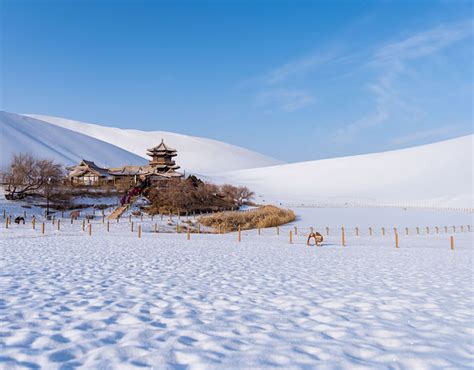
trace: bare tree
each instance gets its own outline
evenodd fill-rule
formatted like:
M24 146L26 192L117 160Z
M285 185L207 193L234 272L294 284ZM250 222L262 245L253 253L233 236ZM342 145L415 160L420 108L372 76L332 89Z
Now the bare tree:
M61 182L63 175L62 167L50 160L44 159L37 160L30 154L15 154L9 167L1 175L2 181L8 198L13 199L19 199L23 198L27 195L34 194L40 194L47 197L51 194L52 188Z

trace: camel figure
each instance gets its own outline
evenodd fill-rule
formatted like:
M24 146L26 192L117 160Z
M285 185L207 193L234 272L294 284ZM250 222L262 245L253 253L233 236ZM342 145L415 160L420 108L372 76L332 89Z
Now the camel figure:
M314 240L316 246L320 246L323 241L323 236L318 232L312 232L308 235L307 244L309 247L311 244L311 239L315 239Z

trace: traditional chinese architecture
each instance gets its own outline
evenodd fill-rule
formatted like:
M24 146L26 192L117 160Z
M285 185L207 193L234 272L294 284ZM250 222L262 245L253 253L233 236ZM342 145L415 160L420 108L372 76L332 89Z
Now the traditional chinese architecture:
M85 185L90 186L107 184L108 183L113 182L113 177L108 173L108 169L97 166L94 162L85 160L83 159L77 166L67 167L68 172L69 170L68 179L72 185Z
M159 145L147 150L148 154L151 158L148 165L136 166L138 165L125 165L121 167L109 168L101 168L90 161L82 160L79 165L67 168L69 171L68 178L72 184L89 185L99 185L106 184L121 185L126 187L145 182L152 185L157 184L164 185L169 179L180 179L184 175L175 171L180 168L176 163L173 158L177 156L177 150L167 146L162 139Z

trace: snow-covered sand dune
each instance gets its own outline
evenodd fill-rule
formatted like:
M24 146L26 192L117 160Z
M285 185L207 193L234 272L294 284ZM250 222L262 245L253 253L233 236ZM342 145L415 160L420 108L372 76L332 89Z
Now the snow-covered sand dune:
M162 131L144 131L103 126L55 117L40 115L26 115L52 124L88 135L95 138L112 144L145 158L149 158L146 154L146 150L157 145L163 139L170 146L178 150L177 162L185 171L201 174L205 174L227 170L236 170L257 167L264 167L283 163L283 162L241 147L210 139Z
M363 155L296 163L270 167L228 172L211 177L215 181L246 185L255 191L260 195L257 201L314 204L386 204L473 207L473 158L474 134L454 139L407 149Z
M52 159L62 164L67 165L77 164L82 158L90 160L101 166L117 166L125 164L141 164L147 162L142 158L118 147L83 134L63 128L32 118L5 112L0 112L0 145L1 149L0 164L1 169L9 164L14 153L26 152L40 158Z
M189 242L184 234L151 234L145 229L141 239L129 231L128 223L112 224L108 234L101 223L94 223L92 237L81 231L80 223L70 224L65 222L60 233L48 222L45 236L25 225L13 225L7 230L2 229L0 271L0 368L101 368L220 369L303 368L336 369L372 368L383 369L413 369L468 368L472 365L473 335L472 234L456 234L456 250L450 251L448 235L401 237L399 250L394 249L392 237L349 238L347 247L340 246L338 237L330 238L325 247L305 247L303 235L295 236L293 245L288 244L287 234L277 237L274 233L257 236L255 231L244 232L242 242L238 243L235 235L193 235Z

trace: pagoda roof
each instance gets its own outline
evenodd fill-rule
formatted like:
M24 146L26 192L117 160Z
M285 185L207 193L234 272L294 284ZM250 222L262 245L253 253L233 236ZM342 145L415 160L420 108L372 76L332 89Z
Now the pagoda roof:
M155 152L170 152L174 153L178 151L177 150L168 146L165 144L163 138L161 142L161 143L155 147L151 148L146 150L152 153Z
M100 167L97 165L92 161L90 161L82 159L80 163L79 164L75 166L67 167L68 170L71 171L68 176L71 177L75 177L80 176L88 171L90 171L95 173L100 176L105 176L106 178L109 174L108 173L108 169Z

